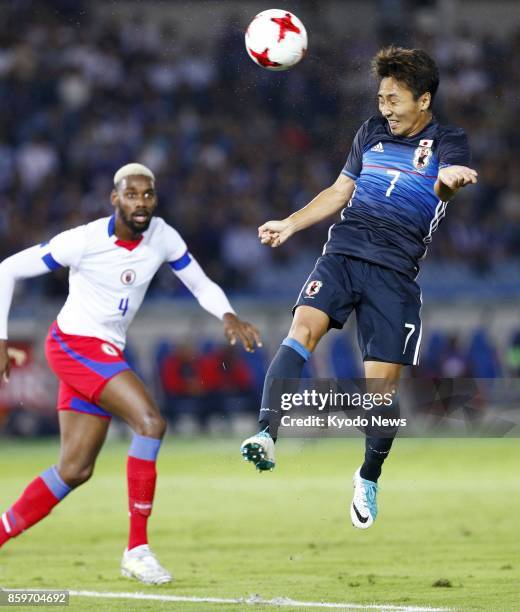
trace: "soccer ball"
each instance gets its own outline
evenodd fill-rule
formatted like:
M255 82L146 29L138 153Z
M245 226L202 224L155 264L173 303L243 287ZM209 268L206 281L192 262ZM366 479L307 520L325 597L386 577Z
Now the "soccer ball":
M279 9L270 9L257 14L246 30L245 39L245 44L247 52L253 61L260 66L268 70L277 71L287 70L299 62L305 54L307 49L307 32L302 22L293 14L287 11Z

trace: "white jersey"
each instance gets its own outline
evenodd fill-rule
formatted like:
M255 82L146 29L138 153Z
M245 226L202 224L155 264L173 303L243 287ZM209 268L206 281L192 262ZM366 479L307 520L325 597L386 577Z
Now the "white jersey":
M41 257L50 269L66 266L70 267L69 280L69 295L57 318L58 324L63 333L97 337L111 342L120 348L124 348L127 330L142 302L150 282L161 264L168 261L174 270L178 270L191 262L186 244L177 231L160 218L153 216L148 230L144 232L140 240L125 243L117 239L114 233L114 217L108 217L60 233L48 243L41 245Z
M234 311L222 289L206 276L196 260L187 250L187 246L177 231L160 218L154 216L147 231L136 241L120 241L115 234L115 217L111 216L61 233L48 242L31 247L13 255L0 263L0 339L7 339L7 320L16 281L40 275L63 266L69 267L69 295L57 318L58 324L63 333L94 337L109 341L123 350L125 343L127 330L142 302L151 280L162 263L168 262L173 271L193 294L204 309L220 319Z

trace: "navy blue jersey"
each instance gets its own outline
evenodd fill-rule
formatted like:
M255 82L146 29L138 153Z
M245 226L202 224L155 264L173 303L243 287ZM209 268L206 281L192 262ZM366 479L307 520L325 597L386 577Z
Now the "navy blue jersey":
M434 186L439 169L451 165L468 165L470 157L466 135L462 129L439 124L434 118L418 135L407 138L392 135L387 120L380 116L374 116L367 120L358 131L342 173L356 181L355 190L347 206L342 210L341 221L332 226L329 232L329 239L324 248L324 253L337 253L354 256L398 271L415 278L419 270L419 261L424 255L434 232L445 214L447 203L439 200L434 191Z

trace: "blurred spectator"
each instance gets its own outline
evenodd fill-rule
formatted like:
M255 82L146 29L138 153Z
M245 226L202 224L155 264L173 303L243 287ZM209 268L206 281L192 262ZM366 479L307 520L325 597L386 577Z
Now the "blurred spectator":
M440 377L442 368L442 357L446 354L447 340L446 335L441 331L437 329L433 329L429 335L428 341L425 344L419 363L419 367L416 374L420 376L431 377Z
M182 415L189 414L198 420L201 430L205 429L206 419L201 420L201 416L203 389L199 374L199 357L193 346L188 343L184 343L162 357L160 368L160 380L164 396L163 412L174 425Z
M461 349L459 339L454 335L448 338L447 343L440 360L440 371L435 374L441 378L461 378L469 376L469 364L466 356L463 350Z
M514 335L508 348L506 355L506 361L509 374L513 377L520 378L520 329Z
M469 374L475 378L496 378L500 376L501 372L500 364L495 347L494 347L487 334L483 329L477 329L474 333L470 341L468 352L469 368Z
M160 380L165 399L164 412L174 423L182 414L188 414L195 418L201 431L205 431L208 427L210 417L215 415L221 418L228 418L231 413L238 410L251 410L254 405L254 378L253 373L241 350L231 346L219 347L207 346L198 352L191 343L184 343L161 357Z
M162 358L160 374L161 382L164 390L168 397L187 398L201 396L202 389L199 377L199 372L198 355L190 344L184 343Z

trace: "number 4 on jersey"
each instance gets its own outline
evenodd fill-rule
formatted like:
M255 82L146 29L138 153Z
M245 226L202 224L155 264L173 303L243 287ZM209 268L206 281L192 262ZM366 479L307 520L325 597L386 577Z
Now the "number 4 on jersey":
M126 316L125 315L128 309L129 302L129 298L121 298L119 305L119 310L122 312L122 316Z

